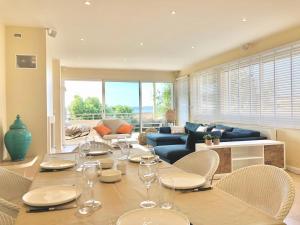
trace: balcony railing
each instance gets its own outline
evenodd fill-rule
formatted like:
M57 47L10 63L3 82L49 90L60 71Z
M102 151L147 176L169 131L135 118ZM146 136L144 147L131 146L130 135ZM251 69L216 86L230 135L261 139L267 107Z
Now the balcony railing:
M143 131L148 128L157 128L161 127L164 123L164 119L159 119L153 118L153 114L151 113L142 113L141 116L142 120L141 124L139 121L140 117L139 118L139 113L106 113L105 116L106 119L111 118L116 118L124 120L131 124L136 128L133 129L137 132L141 131L140 130L140 126L142 126L142 131ZM65 118L66 118L66 122L74 122L76 121L84 123L83 121L87 121L100 120L104 118L102 113L93 113L89 114L85 113L86 114L67 114Z

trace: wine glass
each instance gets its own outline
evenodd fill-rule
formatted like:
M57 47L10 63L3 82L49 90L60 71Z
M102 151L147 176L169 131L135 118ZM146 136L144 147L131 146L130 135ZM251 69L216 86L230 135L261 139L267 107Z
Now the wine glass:
M139 165L138 174L140 179L144 184L146 188L147 192L147 198L146 200L141 202L140 205L143 208L152 208L156 206L156 204L154 201L150 200L150 191L151 185L156 179L157 174L156 167L156 163L153 163L145 161L141 161Z
M127 160L129 158L130 152L130 146L126 138L122 141L118 141L117 143L121 151L122 156L120 157L123 159Z
M87 183L90 194L90 200L87 201L87 203L90 207L97 208L101 206L101 202L94 199L94 186L97 181L98 176L101 171L100 161L85 161L83 165L83 174L85 179Z

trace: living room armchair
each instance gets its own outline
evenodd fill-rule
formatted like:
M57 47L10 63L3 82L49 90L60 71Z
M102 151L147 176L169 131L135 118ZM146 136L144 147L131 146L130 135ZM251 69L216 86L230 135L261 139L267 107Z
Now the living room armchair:
M104 141L110 142L114 139L119 139L130 138L132 133L133 128L134 127L125 121L120 119L104 119L95 127L94 128Z

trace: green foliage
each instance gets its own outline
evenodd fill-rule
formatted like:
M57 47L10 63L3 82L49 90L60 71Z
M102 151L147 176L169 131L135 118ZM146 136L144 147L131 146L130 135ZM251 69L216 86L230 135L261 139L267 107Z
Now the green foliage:
M81 117L82 114L97 114L101 113L102 109L102 105L97 97L89 97L84 100L83 99L83 98L77 95L76 95L71 103L69 107L69 110L72 116L72 117L76 118Z
M169 109L171 109L172 105L172 96L171 85L166 84L163 89L162 92L157 91L156 96L156 115L159 116L164 116L165 112Z
M212 138L213 138L211 134L207 134L203 136L203 139L208 140L212 140Z
M118 113L133 113L133 108L129 106L123 105L117 105L112 107L113 112Z

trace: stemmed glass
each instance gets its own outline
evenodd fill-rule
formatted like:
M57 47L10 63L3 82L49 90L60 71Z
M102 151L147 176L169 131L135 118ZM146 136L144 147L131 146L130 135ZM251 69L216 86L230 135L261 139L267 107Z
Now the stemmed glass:
M156 206L156 204L154 201L150 200L150 191L151 185L156 179L157 174L156 167L156 163L152 162L145 161L141 161L139 165L138 174L140 179L144 184L146 188L147 192L147 198L146 200L141 202L140 205L143 208L152 208Z
M130 146L125 136L125 139L121 141L118 141L117 144L119 147L121 151L121 155L122 153L121 159L127 160L129 158L130 152Z
M100 161L88 161L83 163L83 175L87 183L89 189L90 195L90 199L86 202L87 204L88 205L93 208L97 208L101 206L101 202L94 199L94 187L97 180L98 176L101 171Z

